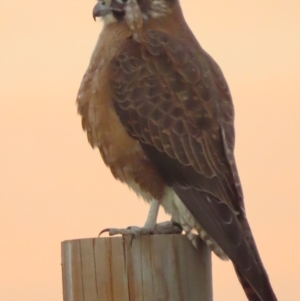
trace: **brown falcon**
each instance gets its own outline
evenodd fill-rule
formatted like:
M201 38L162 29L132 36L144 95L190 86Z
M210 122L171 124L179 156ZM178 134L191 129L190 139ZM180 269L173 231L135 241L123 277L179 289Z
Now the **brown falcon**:
M257 249L245 213L243 195L234 157L234 111L230 92L221 70L215 62L200 46L185 21L178 0L102 0L97 3L93 12L94 17L101 17L104 21L104 28L100 36L80 88L77 99L78 109L82 117L82 124L91 145L98 148L106 165L109 166L115 178L125 183L151 204L147 221L144 228L120 229L110 229L110 234L146 233L155 229L157 213L160 205L172 216L172 220L180 225L192 241L194 230L220 258L231 260L249 301L277 301Z

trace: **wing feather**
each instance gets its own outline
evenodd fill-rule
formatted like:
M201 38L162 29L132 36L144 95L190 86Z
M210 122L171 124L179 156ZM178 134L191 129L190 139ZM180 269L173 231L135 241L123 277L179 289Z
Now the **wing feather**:
M130 135L139 141L148 157L161 173L168 185L172 186L174 190L199 223L220 246L234 263L238 273L243 275L259 295L263 296L264 285L268 282L244 213L243 195L234 159L234 129L233 125L234 113L230 92L220 68L206 52L197 44L190 47L166 34L155 31L147 31L141 44L131 38L124 42L120 53L111 61L111 81L114 105L121 121Z
M235 185L231 169L227 167L235 161L228 162L224 149L228 144L233 152L234 131L233 126L233 109L229 91L221 72L211 60L212 60L200 47L195 49L187 49L185 45L163 33L150 31L145 42L141 44L131 39L125 40L122 52L111 62L113 91L115 91L114 102L121 120L131 135L143 143L155 145L158 151L164 150L171 158L175 158L183 164L192 167L194 172L209 177L218 176L221 184L235 196L230 198L219 196L222 201L227 203L238 211L241 205L237 201L237 190L241 191L240 185L234 189L231 188ZM224 138L229 141L224 145L221 135L221 129L225 134ZM217 90L222 89L221 93Z

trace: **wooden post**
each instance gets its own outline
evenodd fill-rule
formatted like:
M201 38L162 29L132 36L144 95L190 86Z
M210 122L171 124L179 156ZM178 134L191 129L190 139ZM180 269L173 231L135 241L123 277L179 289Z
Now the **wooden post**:
M185 235L178 235L149 235L136 238L131 242L131 237L114 237L71 240L62 242L62 261L63 301L212 301L211 258L210 250L201 242L196 250Z

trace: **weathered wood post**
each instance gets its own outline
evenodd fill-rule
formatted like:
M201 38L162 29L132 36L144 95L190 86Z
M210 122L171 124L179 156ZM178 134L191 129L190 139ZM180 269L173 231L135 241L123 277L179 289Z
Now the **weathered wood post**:
M212 301L211 254L207 247L200 241L197 251L184 235L178 235L149 235L136 238L131 242L131 237L114 237L71 240L62 242L63 301Z

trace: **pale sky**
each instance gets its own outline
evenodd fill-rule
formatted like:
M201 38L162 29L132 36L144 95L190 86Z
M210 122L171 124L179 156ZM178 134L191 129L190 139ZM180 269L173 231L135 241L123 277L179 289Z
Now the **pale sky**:
M22 1L0 0L0 178L1 182L0 199L0 300L11 301L53 301L62 300L60 254L60 242L64 240L96 236L105 227L121 227L144 224L149 206L139 199L125 186L114 180L110 172L104 165L97 151L91 149L81 128L80 119L76 112L75 100L78 89L102 25L92 20L92 9L96 2L91 0L40 1L34 0ZM299 301L300 263L298 252L300 245L300 206L299 195L300 163L300 135L298 131L300 124L300 2L296 0L217 0L203 1L181 0L186 19L203 47L212 55L222 68L232 92L236 113L236 157L244 191L247 213L263 260L279 300ZM213 263L214 291L214 301L247 301L230 264L214 257ZM160 221L168 218L161 212Z

